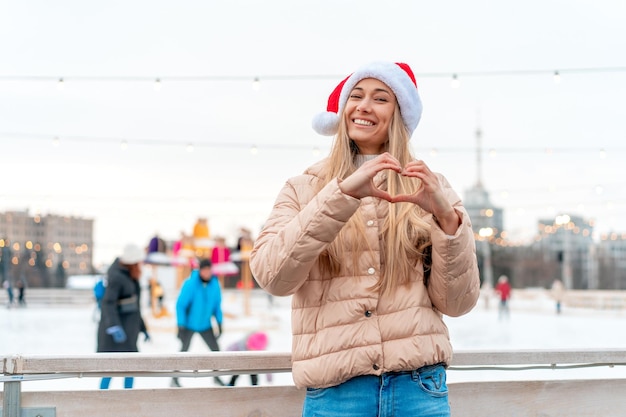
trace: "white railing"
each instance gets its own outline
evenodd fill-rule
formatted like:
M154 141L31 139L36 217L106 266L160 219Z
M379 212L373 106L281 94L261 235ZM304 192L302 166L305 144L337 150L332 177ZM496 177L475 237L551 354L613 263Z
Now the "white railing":
M299 416L305 392L290 385L195 388L160 388L156 389L57 391L22 391L22 385L36 380L111 376L160 377L184 376L200 378L231 374L291 372L290 354L266 352L213 352L204 354L181 353L162 355L134 353L52 356L20 355L1 357L3 391L1 395L3 407L2 417L106 416L153 417L180 415L187 417L212 415L222 417L240 416L271 417ZM449 382L450 401L453 417L549 416L554 417L623 416L626 405L626 350L606 349L602 350L579 350L465 351L455 353L449 373L475 373L477 378L463 382ZM593 367L597 372L595 377L572 378L565 373ZM513 380L500 380L487 377L501 371L514 371L521 375ZM540 369L548 369L552 375L549 379L538 378L532 373Z

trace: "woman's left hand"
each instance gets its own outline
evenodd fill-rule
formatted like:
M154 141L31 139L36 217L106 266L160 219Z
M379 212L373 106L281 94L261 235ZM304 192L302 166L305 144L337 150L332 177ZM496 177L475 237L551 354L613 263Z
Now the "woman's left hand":
M417 178L421 180L421 187L413 194L396 195L392 198L392 202L410 202L418 205L426 211L433 214L446 234L454 234L458 228L461 220L458 214L447 199L438 178L423 161L417 160L411 162L406 165L400 174L409 177Z

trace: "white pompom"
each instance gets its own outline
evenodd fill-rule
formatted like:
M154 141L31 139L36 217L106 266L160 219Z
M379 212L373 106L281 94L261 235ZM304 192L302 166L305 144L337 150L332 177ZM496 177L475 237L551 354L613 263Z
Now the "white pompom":
M326 136L331 136L337 133L339 125L339 117L337 113L331 112L322 112L315 115L312 121L312 127L318 134Z

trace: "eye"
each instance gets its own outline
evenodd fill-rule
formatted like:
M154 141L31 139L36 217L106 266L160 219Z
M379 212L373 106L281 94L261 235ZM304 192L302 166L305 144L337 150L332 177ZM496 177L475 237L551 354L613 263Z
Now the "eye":
M363 97L359 94L357 93L354 93L350 94L349 98L354 99L360 99Z
M388 98L384 97L376 97L375 100L381 102L387 102L389 101Z

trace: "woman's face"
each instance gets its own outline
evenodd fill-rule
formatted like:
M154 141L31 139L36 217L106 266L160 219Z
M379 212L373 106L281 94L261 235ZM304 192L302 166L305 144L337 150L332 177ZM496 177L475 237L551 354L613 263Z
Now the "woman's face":
M385 83L373 78L367 78L358 82L349 95L344 112L345 121L347 125L348 135L358 147L361 154L379 154L384 150L384 146L388 139L388 130L392 120L396 104L396 99L394 93Z
M141 278L141 264L137 263L139 264L128 265L129 273L129 274L133 279L138 280Z

